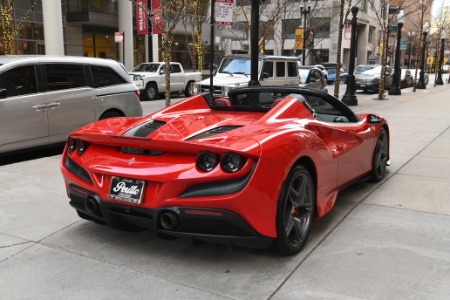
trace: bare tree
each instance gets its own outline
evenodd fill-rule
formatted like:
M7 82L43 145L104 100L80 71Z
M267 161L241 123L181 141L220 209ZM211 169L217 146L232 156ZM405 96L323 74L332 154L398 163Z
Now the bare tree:
M13 0L3 0L0 4L1 22L3 30L4 36L4 54L9 55L13 55L16 51L14 43L16 38L19 36L22 29L24 23L31 15L38 0L30 0L30 7L17 22L17 26L14 26L13 13Z
M165 100L165 106L171 106L170 83L170 69L171 54L173 49L175 33L175 28L178 23L184 14L186 2L185 0L161 0L161 7L160 11L150 10L146 7L143 7L134 0L129 0L134 4L142 8L145 12L154 26L162 32L161 37L162 57L165 64L165 79L166 83ZM155 16L160 17L162 22L155 22Z

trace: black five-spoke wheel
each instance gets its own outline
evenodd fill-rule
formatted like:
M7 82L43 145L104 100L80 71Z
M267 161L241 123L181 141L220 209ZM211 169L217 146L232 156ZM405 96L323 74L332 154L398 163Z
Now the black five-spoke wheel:
M293 168L287 178L279 201L277 213L277 237L272 246L273 250L279 253L287 255L291 255L299 252L305 244L310 231L314 216L315 202L315 191L313 182L309 173L305 167L298 165Z
M388 137L386 130L383 127L380 131L375 148L373 156L372 165L372 174L371 179L376 182L381 181L385 176L388 157L389 146Z

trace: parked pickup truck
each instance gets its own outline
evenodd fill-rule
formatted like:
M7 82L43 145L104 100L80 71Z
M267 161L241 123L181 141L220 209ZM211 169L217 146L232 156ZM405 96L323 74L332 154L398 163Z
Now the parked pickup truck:
M227 97L229 89L248 86L250 80L251 68L251 59L250 55L232 55L224 57L216 73L213 78L213 97ZM260 55L258 58L258 80L261 85L286 86L299 86L299 77L297 61L297 57L293 56ZM195 92L200 93L209 92L210 88L210 79L206 79L195 84Z
M165 93L166 89L166 81L165 77L166 71L166 67L164 62L152 62L148 63L142 63L136 66L129 74L135 84L140 91L142 96L146 99L152 100L157 99L160 95ZM193 84L201 80L201 73L199 72L185 73L181 64L174 62L170 62L170 92L183 92L187 96L191 96L194 94L193 89Z

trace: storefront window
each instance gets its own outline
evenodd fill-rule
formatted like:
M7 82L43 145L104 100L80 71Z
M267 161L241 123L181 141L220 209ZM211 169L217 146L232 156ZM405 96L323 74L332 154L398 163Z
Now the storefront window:
M116 48L116 42L115 44L113 33L109 34L93 33L86 33L86 31L83 35L83 55L89 57L106 58L110 58L116 60L118 59Z

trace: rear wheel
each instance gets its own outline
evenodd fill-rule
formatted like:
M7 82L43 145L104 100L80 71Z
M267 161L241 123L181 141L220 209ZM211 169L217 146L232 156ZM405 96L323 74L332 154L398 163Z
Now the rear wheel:
M194 95L194 83L193 81L189 81L186 86L184 93L186 97L190 97L190 96Z
M311 176L306 168L300 165L296 165L290 172L286 180L278 203L276 224L277 236L272 246L272 250L281 254L288 255L292 255L298 253L304 246L308 237L314 216L315 202L315 188Z
M145 98L149 100L154 100L157 98L158 94L157 86L155 84L151 83L149 83L146 87L145 91L144 92Z
M99 119L100 120L111 118L117 117L121 117L124 116L117 111L111 110L109 111L107 111L102 114Z
M388 136L386 131L383 127L380 131L375 148L373 155L372 164L372 169L371 180L377 182L382 180L385 176L388 157L389 144L388 140Z

